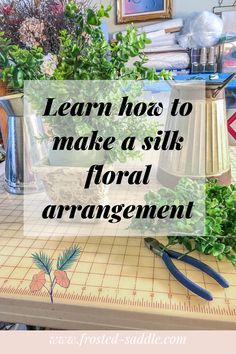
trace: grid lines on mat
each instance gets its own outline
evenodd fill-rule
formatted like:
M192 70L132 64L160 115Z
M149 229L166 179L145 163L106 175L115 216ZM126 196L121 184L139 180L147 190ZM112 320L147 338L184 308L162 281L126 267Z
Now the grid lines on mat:
M171 276L160 258L154 256L144 247L142 238L136 237L56 237L23 237L22 212L22 199L10 196L0 189L0 214L2 218L0 222L0 297L14 298L35 301L44 303L49 301L47 292L43 290L34 294L30 292L29 285L34 274L39 272L31 257L32 253L43 251L55 260L59 253L76 243L80 246L82 251L78 261L67 271L70 282L68 290L57 287L54 296L55 302L69 304L93 304L93 306L116 307L132 311L138 310L144 312L152 311L157 312L168 311L172 314L179 315L185 314L195 318L202 316L207 319L216 319L220 316L226 320L236 321L236 271L228 262L216 262L214 258L196 253L194 255L220 272L230 283L230 288L222 289L211 278L178 260L178 267L190 278L213 293L214 301L207 303L191 293L182 286ZM236 177L236 150L235 148L232 166L232 172ZM176 248L182 250L181 245Z

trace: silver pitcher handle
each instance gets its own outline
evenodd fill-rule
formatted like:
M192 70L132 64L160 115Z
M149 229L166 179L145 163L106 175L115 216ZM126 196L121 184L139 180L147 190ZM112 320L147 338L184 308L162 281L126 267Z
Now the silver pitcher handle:
M221 91L227 86L229 82L233 80L236 75L236 73L231 74L225 81L224 79L224 81L214 92L212 96L214 98L216 98L220 91Z
M0 153L5 157L6 156L6 152L3 146L0 144Z

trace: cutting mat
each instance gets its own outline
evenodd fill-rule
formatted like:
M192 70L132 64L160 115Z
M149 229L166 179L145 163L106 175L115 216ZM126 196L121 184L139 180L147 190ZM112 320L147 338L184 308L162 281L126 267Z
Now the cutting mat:
M58 318L64 313L66 308L74 319L76 309L86 309L84 317L94 315L92 321L96 322L98 318L105 327L109 324L115 323L119 312L126 315L120 319L118 327L122 328L122 322L129 317L135 322L128 325L132 328L145 328L145 324L141 320L145 315L152 314L150 328L156 329L155 319L169 317L169 328L172 322L179 321L183 324L186 319L190 325L199 320L203 326L204 322L222 324L222 329L227 324L236 329L236 269L226 262L216 262L212 257L197 254L193 255L202 260L217 270L229 281L230 285L229 289L222 289L210 277L179 261L177 266L190 278L213 293L215 299L209 303L192 294L177 282L168 272L159 258L152 255L144 246L142 238L124 237L63 237L53 238L40 236L24 238L22 220L23 208L22 197L9 195L4 191L1 183L0 196L0 315L9 320L14 307L18 306L18 312L21 307L30 312L36 311L38 317L44 318L46 312L50 312L50 319L54 316ZM50 305L50 300L46 290L42 290L37 293L31 293L29 286L33 276L39 272L31 257L31 253L43 251L55 260L59 253L75 243L79 244L82 250L79 260L67 272L71 285L66 289L56 287L54 295L54 305ZM236 177L236 149L232 150L234 179ZM67 327L61 318L60 325L63 329ZM6 310L9 303L9 313L1 308L1 302Z

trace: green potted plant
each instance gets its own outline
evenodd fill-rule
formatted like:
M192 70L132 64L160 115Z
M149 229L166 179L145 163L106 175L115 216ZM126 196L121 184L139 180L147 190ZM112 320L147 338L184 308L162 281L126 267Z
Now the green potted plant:
M61 32L60 37L61 46L57 56L57 63L56 68L51 78L55 80L153 80L166 79L170 78L170 74L164 71L158 75L153 69L147 69L144 65L147 61L146 55L142 54L146 44L150 42L144 33L137 37L137 30L132 26L127 27L126 34L118 33L116 41L110 43L106 40L100 26L103 18L109 17L111 6L105 8L102 4L98 10L88 8L83 12L75 2L70 2L66 5L65 14L70 24L70 30L66 29ZM48 123L52 131L58 130L57 121L50 120ZM130 67L128 64L131 57L136 57L140 58ZM96 117L90 124L90 128L97 127ZM117 155L112 157L107 155L108 160L120 159ZM85 160L88 158L85 153ZM81 161L82 166L85 161ZM53 156L51 160L55 160Z
M14 90L23 90L24 80L138 80L148 80L167 79L171 75L164 71L158 75L154 70L144 67L147 60L142 50L149 41L144 33L138 36L135 28L131 26L127 28L126 34L118 34L115 42L109 43L105 38L100 26L103 18L109 17L110 5L106 8L102 5L98 10L88 7L81 8L76 2L72 1L63 7L63 15L65 27L58 36L58 49L51 52L46 52L44 28L45 24L40 26L41 32L40 38L35 38L31 32L30 39L26 34L24 23L17 40L22 43L14 44L2 34L1 39L2 56L0 64L3 68L1 75L2 80L6 81ZM71 165L72 154L61 152L57 156L50 152L50 165L60 167L64 159L64 165ZM85 169L94 159L97 163L98 156L90 153L89 157L85 154L78 154L74 160L76 166ZM108 162L121 161L125 159L117 150L105 155L101 154L100 162ZM46 121L49 132L55 133L57 126L55 120ZM89 128L97 127L96 117L90 117ZM130 67L129 58L138 57L137 61ZM117 129L123 130L122 125L118 125ZM151 128L143 126L143 130ZM74 130L78 128L75 123Z
M100 27L102 19L109 16L110 6L106 8L102 5L98 10L88 8L82 12L75 2L69 2L65 9L65 15L68 19L70 24L70 30L64 29L60 35L60 48L54 65L55 69L53 74L45 68L44 73L50 75L51 80L101 80L105 81L116 80L153 80L166 79L170 77L169 73L163 71L160 75L151 69L144 67L147 59L143 52L144 47L149 41L144 33L137 37L137 30L132 26L128 27L126 34L118 34L116 40L110 44L106 39ZM106 187L96 186L88 191L83 191L83 184L89 167L94 164L105 164L107 169L109 164L116 162L123 162L129 157L137 158L137 153L133 152L127 153L123 152L118 148L114 148L111 152L99 152L57 151L49 150L49 165L40 166L37 170L44 182L48 195L57 204L61 204L64 199L71 205L80 199L84 204L99 203L104 202ZM82 121L70 120L70 133L66 128L67 124L62 124L59 118L45 117L44 120L48 129L47 133L49 139L54 136L90 135L92 130L104 131L105 120L91 114L88 120ZM120 122L116 126L116 135L121 136L125 133L133 135L137 134L137 130L142 131L143 135L150 133L153 127L140 120L139 127L129 124ZM132 57L139 57L132 67L127 64ZM107 130L112 131L114 123L112 120ZM92 97L92 92L88 92L88 97Z

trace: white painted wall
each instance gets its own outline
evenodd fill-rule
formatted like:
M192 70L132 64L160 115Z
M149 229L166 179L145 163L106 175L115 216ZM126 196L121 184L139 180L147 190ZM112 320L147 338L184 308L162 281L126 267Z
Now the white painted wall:
M212 11L213 7L218 5L218 0L172 0L173 2L173 17L185 17L189 14L194 11L201 11L205 10ZM102 0L104 1L97 0L93 0L93 2L97 4L101 3L105 5L112 4L113 8L110 19L107 22L109 27L109 31L110 33L115 32L121 30L126 26L122 25L117 25L116 22L116 6L117 0ZM231 5L235 1L233 0L224 0L224 5ZM150 22L146 22L147 25Z

